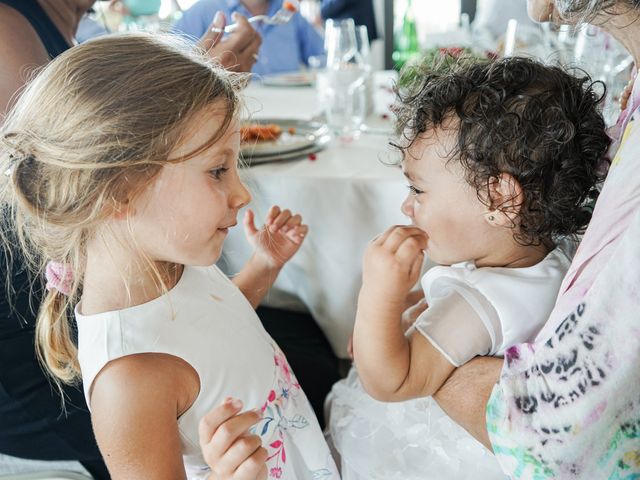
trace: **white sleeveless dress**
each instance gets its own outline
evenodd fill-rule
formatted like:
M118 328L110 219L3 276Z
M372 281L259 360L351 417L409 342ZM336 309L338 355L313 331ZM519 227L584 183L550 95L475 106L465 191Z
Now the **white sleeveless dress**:
M86 316L76 308L80 361L86 398L96 376L109 361L128 355L142 353L165 353L181 358L192 366L199 376L201 389L194 403L178 420L182 451L188 479L206 478L209 470L201 454L198 438L198 422L205 414L229 396L243 400L245 409L262 408L263 418L253 430L262 437L263 446L269 451L268 470L270 479L300 480L309 479L339 479L338 473L313 411L281 351L264 329L254 310L239 289L216 267L185 267L180 280L168 293L147 303L122 310Z
M329 418L327 433L329 441L340 460L342 480L507 480L494 456L443 412L431 397L395 403L377 402L365 392L354 366L345 379L335 384L325 405ZM450 348L438 343L437 335L443 332L451 338L462 337L457 344L465 344L465 331L461 324L438 329L437 307L433 308L442 297L468 303L489 335L491 346L487 355L502 355L510 345L533 338L546 321L555 301L559 287L571 262L564 248L555 249L536 265L525 268L476 268L472 261L448 266L436 266L427 271L421 282L429 308L419 316L406 335L418 330L455 365Z

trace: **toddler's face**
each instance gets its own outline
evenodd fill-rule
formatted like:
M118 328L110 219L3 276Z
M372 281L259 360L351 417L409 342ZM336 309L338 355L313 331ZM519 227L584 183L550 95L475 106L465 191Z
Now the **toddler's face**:
M145 253L154 260L190 265L209 266L218 259L229 228L236 224L238 211L250 201L251 196L239 178L237 167L240 137L238 121L234 120L229 126L223 137L207 150L185 161L164 166L155 180L136 201L132 222L135 237ZM204 111L195 117L187 127L187 139L172 152L171 157L176 158L196 150L210 139L220 126L224 117L224 107L220 105Z
M449 161L452 148L457 138L457 129L449 127L425 133L415 141L406 153L402 168L409 184L409 193L402 205L402 212L410 218L413 224L424 230L428 236L426 254L434 262L445 265L482 258L487 254L487 246L491 241L491 228L485 221L487 207L479 200L475 189L464 180L464 167L455 159Z

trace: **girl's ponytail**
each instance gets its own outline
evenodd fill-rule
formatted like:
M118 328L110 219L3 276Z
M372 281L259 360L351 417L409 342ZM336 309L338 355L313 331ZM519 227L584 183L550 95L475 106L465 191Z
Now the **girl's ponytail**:
M38 357L49 373L54 379L71 385L80 379L80 370L77 358L77 348L74 342L72 329L68 313L71 306L68 297L54 288L48 289L39 310L36 325L36 349Z

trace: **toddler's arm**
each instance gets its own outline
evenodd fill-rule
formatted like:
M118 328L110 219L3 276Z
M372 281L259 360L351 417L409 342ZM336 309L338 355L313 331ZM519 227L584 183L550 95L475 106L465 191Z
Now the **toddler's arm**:
M286 262L290 260L299 249L308 231L307 225L302 224L302 219L300 215L294 214L288 210L282 210L277 206L273 206L269 211L263 227L259 229L255 226L253 210L247 210L244 220L245 231L249 242L254 248L254 253L245 266L232 280L248 299L252 306L256 308L274 283L280 271Z
M394 227L372 242L365 255L363 271L363 286L360 293L354 333L354 353L356 365L364 387L375 398L385 401L398 401L431 395L436 392L456 367L478 354L486 354L490 350L492 342L484 324L475 311L457 291L453 290L446 294L437 296L426 312L421 314L418 326L407 333L402 318L406 295L419 278L423 257L422 249L426 241L425 233L414 227ZM460 331L464 331L464 339L460 339Z

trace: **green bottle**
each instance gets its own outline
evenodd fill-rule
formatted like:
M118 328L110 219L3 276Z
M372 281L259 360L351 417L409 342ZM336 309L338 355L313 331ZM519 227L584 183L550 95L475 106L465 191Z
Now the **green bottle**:
M392 56L396 70L399 70L409 61L420 56L420 49L417 34L416 24L412 6L411 0L407 0L406 7L401 26L396 25L394 33L394 50Z

